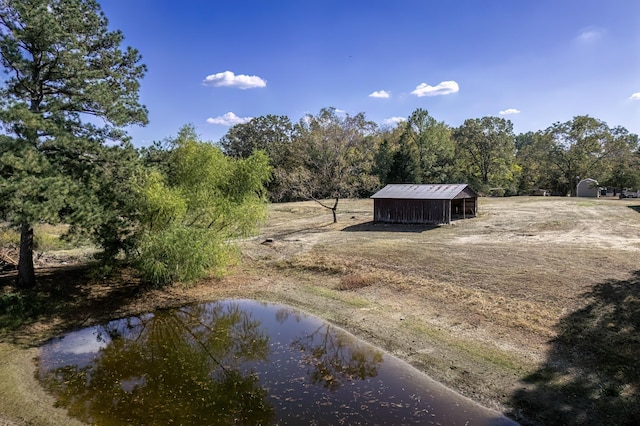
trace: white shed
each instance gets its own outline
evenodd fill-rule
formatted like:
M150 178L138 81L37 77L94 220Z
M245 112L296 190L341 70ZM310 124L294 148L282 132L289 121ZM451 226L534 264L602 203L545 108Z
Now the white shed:
M600 193L598 182L595 179L587 178L582 180L577 184L576 193L577 197L599 197Z

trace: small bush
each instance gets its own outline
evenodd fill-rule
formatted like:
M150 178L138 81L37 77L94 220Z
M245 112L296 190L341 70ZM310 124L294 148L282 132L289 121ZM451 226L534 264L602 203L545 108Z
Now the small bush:
M8 315L23 314L25 306L24 298L21 294L15 293L7 293L0 296L0 315Z

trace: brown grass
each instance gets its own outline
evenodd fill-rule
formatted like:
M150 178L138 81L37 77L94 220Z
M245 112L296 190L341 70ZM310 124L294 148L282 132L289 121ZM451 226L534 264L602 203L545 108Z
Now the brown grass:
M341 278L339 283L336 287L337 290L345 291L352 290L357 290L366 287L370 286L376 283L376 277L371 275L355 274L349 274Z
M312 202L271 205L270 216L260 235L240 242L245 260L223 280L210 280L189 289L137 290L135 282L121 286L97 282L77 285L73 291L56 283L67 301L32 323L0 336L0 341L26 342L34 331L42 339L78 325L77 317L87 324L108 318L165 306L224 297L247 297L291 304L332 322L406 360L447 385L488 406L508 412L525 423L547 423L554 417L571 424L567 413L626 422L634 413L632 407L640 404L640 383L623 348L634 350L640 346L628 330L640 329L640 314L636 309L639 284L637 260L640 256L640 200L517 197L480 199L480 216L438 228L372 224L372 200L340 200L338 223L333 225L330 212ZM0 397L0 424L4 407Z
M297 205L299 216L290 215L286 205L279 205L266 229L276 237L276 248L267 255L247 247L253 259L262 259L261 268L286 264L286 271L300 281L312 281L316 287L350 292L370 303L355 316L371 311L375 313L362 335L376 334L379 344L401 355L445 383L488 404L499 400L506 406L514 404L514 415L524 422L537 423L533 400L543 399L539 394L529 393L529 399L510 398L510 388L518 396L532 385L524 377L534 377L538 368L550 362L567 369L552 380L565 380L566 384L549 393L544 411L563 410L560 401L574 393L572 405L595 418L616 418L626 422L630 406L638 400L638 385L633 378L617 385L627 401L620 406L592 403L590 386L582 394L576 390L576 383L592 383L612 393L607 372L594 379L590 369L580 370L570 358L549 354L564 353L560 347L573 340L563 324L594 304L604 318L610 310L626 309L635 299L629 295L619 306L603 308L589 296L593 289L610 282L635 284L634 278L640 253L640 203L636 200L518 197L481 199L479 217L436 228L373 224L370 200L341 201L340 224L327 226L328 218L319 207L314 217L308 208L314 204ZM591 346L582 346L582 356L606 360L612 370L629 368L630 357L616 357L610 342L619 338L608 329L593 332L599 351L611 351L610 357L590 354ZM393 341L384 339L382 322L404 318L406 346L398 350L402 337L396 328ZM358 331L353 318L337 315L332 320ZM464 366L447 371L442 358L455 358L454 363ZM640 320L633 318L627 328L640 327ZM599 406L599 415L589 411L588 406ZM279 212L288 218L285 222L277 220ZM623 345L635 347L634 341L629 340ZM425 342L416 348L417 339Z

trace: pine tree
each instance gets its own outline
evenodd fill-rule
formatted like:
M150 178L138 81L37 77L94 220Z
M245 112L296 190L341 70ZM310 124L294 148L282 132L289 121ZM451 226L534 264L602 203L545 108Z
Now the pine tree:
M18 287L31 287L35 285L33 261L33 225L39 221L53 223L63 220L79 227L96 225L96 216L102 214L96 188L104 188L97 180L109 170L105 154L114 143L127 145L124 127L133 124L147 124L147 110L138 100L139 81L146 70L137 51L131 48L121 49L122 32L108 30L108 21L95 0L0 0L0 63L6 77L0 90L0 121L4 134L0 140L0 214L21 232Z

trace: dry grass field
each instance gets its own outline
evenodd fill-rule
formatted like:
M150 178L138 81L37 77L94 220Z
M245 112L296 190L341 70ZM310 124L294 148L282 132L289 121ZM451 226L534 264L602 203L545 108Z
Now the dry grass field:
M241 241L242 261L223 280L210 280L188 288L174 287L161 290L141 290L132 278L110 285L89 281L80 286L83 297L34 321L0 335L0 357L10 352L12 363L1 367L14 374L27 368L32 353L27 347L63 330L157 307L228 297L248 298L287 303L327 320L405 360L450 387L488 407L494 408L525 424L632 424L640 422L640 372L636 364L640 346L640 200L539 197L481 198L478 217L439 227L402 226L372 223L372 200L340 200L337 225L332 223L331 212L312 202L277 204L270 206L270 217L259 236ZM0 425L4 416L18 423L42 424L35 419L18 417L20 399L0 385ZM28 359L18 362L20 349Z
M435 228L373 224L371 200L340 201L339 224L330 224L330 215L312 203L274 205L263 238L274 238L272 243L257 245L262 239L246 242L244 252L253 262L246 262L288 302L300 306L330 320L418 366L433 377L479 401L500 410L525 423L558 423L612 424L638 417L639 374L634 362L640 350L639 266L640 252L640 202L634 200L539 197L481 198L478 217ZM281 290L283 281L290 287Z

